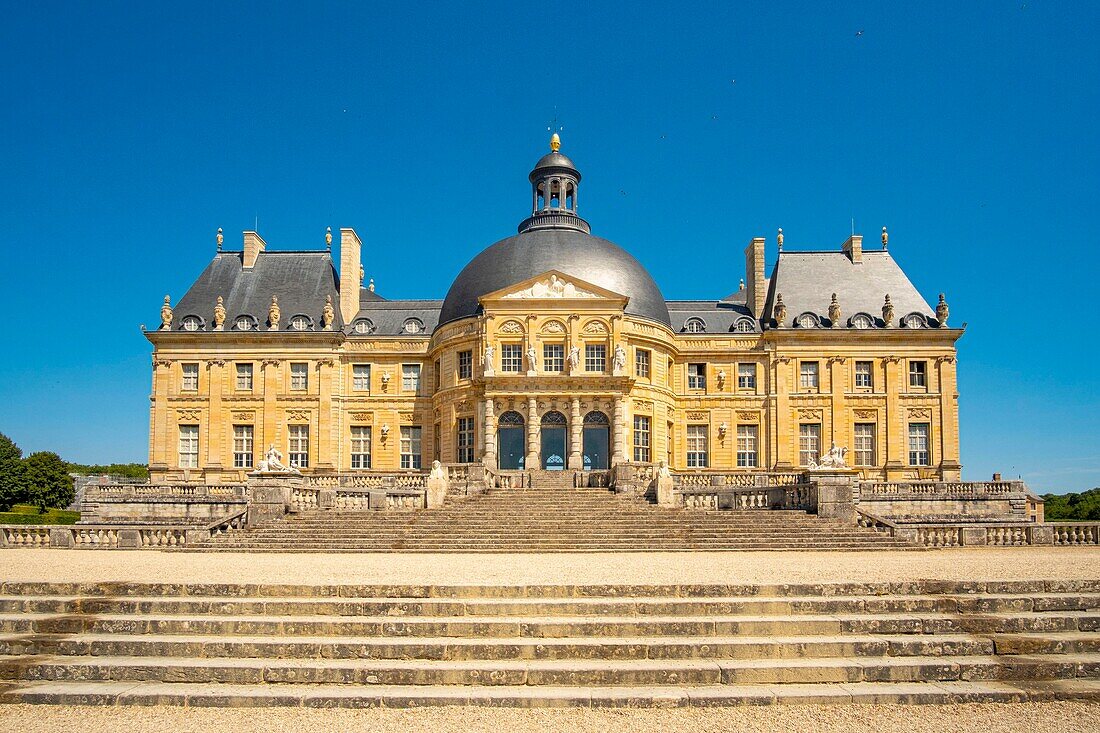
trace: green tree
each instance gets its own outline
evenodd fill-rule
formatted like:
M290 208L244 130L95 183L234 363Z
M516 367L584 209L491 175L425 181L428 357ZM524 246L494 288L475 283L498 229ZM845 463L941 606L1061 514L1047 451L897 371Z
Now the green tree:
M22 458L22 451L13 441L4 434L0 433L0 510L9 510L12 505L25 498L26 489L24 468Z
M64 508L71 504L75 496L74 481L67 471L66 465L56 453L43 451L31 454L24 461L26 483L30 500L42 512L49 508Z

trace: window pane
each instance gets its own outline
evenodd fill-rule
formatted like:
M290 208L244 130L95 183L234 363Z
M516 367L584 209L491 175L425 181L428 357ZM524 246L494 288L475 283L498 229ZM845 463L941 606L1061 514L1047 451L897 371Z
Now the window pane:
M462 417L457 419L457 459L459 463L474 463L474 419L471 417Z
M651 443L650 418L647 416L634 416L634 460L638 462L650 462L651 458Z
M708 464L708 425L689 425L687 428L687 466L692 467L705 468Z
M559 373L564 371L564 344L544 344L543 351L543 368L545 372Z
M602 372L606 371L606 345L602 344L590 344L585 346L585 371L592 372Z
M756 364L752 363L740 363L738 366L738 389L756 389Z
M909 381L911 387L923 388L927 386L926 362L922 361L911 361L909 364Z
M458 353L458 379L471 379L472 375L472 351L467 350Z
M821 424L801 424L799 435L799 453L800 465L804 466L808 466L812 463L816 464L821 455Z
M253 433L253 426L249 425L235 425L233 429L233 459L235 468L252 468L254 464Z
M523 359L522 349L522 345L518 344L503 344L501 347L501 371L506 372L521 372Z
M876 425L872 423L856 423L854 433L855 466L873 466L877 464L876 457Z
M371 426L353 426L351 429L351 469L369 469L371 466Z
M199 425L179 425L179 442L178 459L180 468L197 468L199 451L198 446Z
M403 469L418 469L422 468L421 447L422 430L420 426L401 426L400 431L400 447L401 453L399 466Z
M253 387L253 364L249 363L238 363L236 366L236 389L240 391L252 391Z
M308 386L308 363L291 363L291 390L306 390Z
M819 366L817 362L802 362L800 366L800 387L803 389L816 389L819 384Z
M643 349L638 349L636 352L636 376L640 378L650 378L650 351Z
M737 429L737 467L753 468L757 467L757 455L758 425L739 425Z
M370 382L371 368L369 364L353 364L353 390L358 391L370 391Z
M288 443L288 456L289 466L295 468L307 468L309 465L309 426L303 425L291 425L288 429L289 440Z
M419 392L420 374L420 364L406 364L402 366L402 388L404 391L415 392Z
M199 365L196 363L181 364L182 370L182 376L181 389L189 391L198 391Z
M909 428L909 466L931 466L930 455L930 427L928 423L910 423Z
M855 364L855 386L858 388L873 388L872 362L868 361L857 361Z
M706 364L693 363L688 365L688 389L706 389Z

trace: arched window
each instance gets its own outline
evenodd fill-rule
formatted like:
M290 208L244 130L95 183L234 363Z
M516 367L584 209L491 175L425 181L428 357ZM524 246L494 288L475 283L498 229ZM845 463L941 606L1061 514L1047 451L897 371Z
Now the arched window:
M415 334L420 333L424 330L423 322L416 318L408 318L403 325L403 329L405 333Z
M755 325L753 320L748 318L740 318L735 322L733 330L740 333L750 333L755 331Z
M187 315L182 319L181 324L182 329L186 331L197 331L202 329L202 320L199 316L193 315Z
M541 420L541 424L545 426L563 426L568 424L564 414L556 410L552 410L544 414Z
M513 410L509 410L501 414L498 420L498 426L505 427L522 427L525 423L523 416L519 413Z
M590 411L584 416L583 423L587 426L605 426L610 424L608 416L601 411Z
M374 332L374 323L369 319L360 319L354 322L353 330L357 334L368 334Z
M924 328L928 325L925 318L923 315L914 312L906 316L902 319L902 323L903 327L911 329L917 329Z
M311 330L312 325L312 321L309 316L303 314L299 314L292 317L290 323L292 330L301 331Z
M684 331L688 333L702 333L706 332L706 323L700 318L693 317L688 319L687 320L684 325Z
M808 312L800 315L796 318L795 323L799 328L805 328L810 329L819 327L819 319L813 314Z
M235 319L234 326L237 331L249 331L256 330L257 326L257 323L255 318L249 315L240 315Z
M869 314L863 313L857 313L850 319L850 326L857 329L870 329L874 327L874 319Z

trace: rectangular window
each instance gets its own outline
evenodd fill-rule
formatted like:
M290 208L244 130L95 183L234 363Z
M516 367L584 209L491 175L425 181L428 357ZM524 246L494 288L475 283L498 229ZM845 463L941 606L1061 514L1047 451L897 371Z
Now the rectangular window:
M294 362L290 364L291 382L290 386L291 390L305 391L308 387L308 363L300 362Z
M418 426L401 426L400 431L400 468L405 469L412 469L419 470L422 466L422 428Z
M472 364L473 362L472 351L466 350L458 353L458 379L463 380L468 380L472 378Z
M369 426L351 426L351 469L367 469L371 468L371 444L372 428Z
M544 344L543 351L544 371L550 373L559 373L564 371L564 345L560 344Z
M253 363L236 363L236 390L239 391L251 392L253 389Z
M407 392L419 393L419 389L421 368L420 364L402 364L402 389Z
M695 468L706 468L708 464L708 425L687 425L687 466Z
M927 362L923 361L909 361L909 384L910 388L916 388L923 389L927 387Z
M803 390L816 390L819 386L819 366L818 362L802 362L800 365L800 388Z
M433 370L434 388L437 393L441 389L441 360L436 360L433 365L434 369Z
M909 423L909 466L931 466L930 447L930 425L926 423Z
M873 363L870 361L855 361L855 387L859 389L873 389Z
M855 466L876 466L876 423L857 423L854 427L854 440Z
M459 463L473 463L475 446L474 419L471 417L460 417L457 421L457 459Z
M198 443L199 437L199 425L179 425L179 450L178 459L180 468L197 468L198 464L199 448Z
M291 425L288 429L289 440L288 443L288 454L289 466L295 468L307 468L309 465L309 425Z
M691 363L687 365L688 385L688 389L706 389L706 365L698 363Z
M637 377L648 379L650 378L650 371L651 355L649 350L643 349L636 349L636 358L635 369Z
M585 371L590 372L606 372L606 345L602 344L590 344L585 346Z
M254 464L254 429L252 425L234 425L233 430L233 467L239 469L252 468Z
M181 365L182 373L181 389L185 391L197 391L199 378L199 365L196 363L185 363Z
M757 464L758 425L738 425L737 432L737 466L741 468L756 468Z
M522 371L523 354L521 344L501 344L501 372L508 372L517 373Z
M752 390L756 389L756 363L738 363L738 389Z
M799 425L799 459L801 467L817 463L821 456L821 425L805 423Z
M648 463L651 459L651 438L650 417L638 415L634 417L634 461Z
M370 391L371 366L368 364L353 364L353 391Z

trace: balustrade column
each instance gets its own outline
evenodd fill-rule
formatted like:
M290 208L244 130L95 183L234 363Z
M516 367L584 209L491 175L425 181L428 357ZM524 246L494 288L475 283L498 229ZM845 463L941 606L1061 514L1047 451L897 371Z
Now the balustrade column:
M492 399L486 399L484 410L484 461L486 468L493 469L498 469L496 450L497 446L495 424L494 403Z
M527 447L527 455L525 461L525 467L529 470L535 470L541 468L538 443L540 422L538 414L538 409L537 400L532 396L528 401Z
M613 424L612 427L613 432L612 437L613 443L612 460L612 464L619 463L624 461L623 446L623 437L625 426L625 402L624 398L620 397L615 400Z
M583 470L583 460L581 452L582 448L582 422L579 398L573 398L571 402L570 433L570 450L568 464L568 469Z

